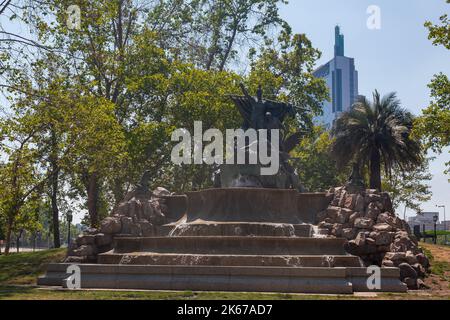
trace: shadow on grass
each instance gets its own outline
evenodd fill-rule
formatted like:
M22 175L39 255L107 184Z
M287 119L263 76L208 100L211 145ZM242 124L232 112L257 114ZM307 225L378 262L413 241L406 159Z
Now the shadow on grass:
M0 286L0 300L3 299L8 299L18 295L22 295L31 294L35 289L36 288L30 286L26 287L25 286L21 287L15 286Z

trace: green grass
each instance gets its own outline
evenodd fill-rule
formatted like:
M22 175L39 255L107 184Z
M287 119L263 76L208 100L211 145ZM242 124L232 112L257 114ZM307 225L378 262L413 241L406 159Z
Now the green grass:
M3 255L0 256L0 285L7 285L11 284L18 285L28 285L36 283L36 279L40 274L44 273L46 264L53 262L61 262L64 258L66 249L52 249L54 250L49 250L24 253L14 253L7 256Z
M450 297L446 296L423 295L414 293L402 294L389 293L366 297L362 296L348 295L318 295L296 294L244 293L246 292L189 292L139 291L119 291L97 290L84 290L74 291L59 289L42 289L31 286L0 286L0 300L4 299L11 300L196 300L200 301L205 300L302 300L420 300L435 299L449 300Z
M431 266L431 270L432 274L434 274L440 277L443 281L447 281L449 284L449 290L450 288L450 262L446 261L434 261Z
M430 250L426 248L422 247L422 249L429 260L431 265L431 273L440 276L442 280L450 281L450 262L448 261L436 261L436 260Z
M440 236L450 235L450 231L446 231L440 230L441 231L436 231L436 233L439 237ZM428 235L430 235L434 236L434 231L426 231L425 233Z
M45 272L45 265L52 262L61 262L65 255L65 249L54 249L52 250L40 251L28 253L14 253L7 256L3 255L0 256L0 299L8 299L31 300L41 299L48 300L169 300L228 300L232 299L243 300L287 300L350 299L354 297L350 296L301 295L283 294L250 293L240 292L236 293L226 292L192 292L136 291L81 290L75 291L55 289L38 288L35 285L37 277Z
M449 290L450 288L450 261L437 261L430 250L422 246L423 247L421 247L424 253L428 258L430 262L431 266L431 273L438 276L443 280L449 282Z
M119 291L97 290L85 290L73 291L58 289L41 289L30 286L25 287L11 286L0 286L0 300L4 299L13 300L337 300L357 299L357 297L345 295L307 295L285 294L254 293L230 292L192 292L188 291L184 292L145 291Z
M422 249L424 254L426 255L430 262L430 264L433 260L434 262L434 257L431 251L428 249L422 246L421 249Z

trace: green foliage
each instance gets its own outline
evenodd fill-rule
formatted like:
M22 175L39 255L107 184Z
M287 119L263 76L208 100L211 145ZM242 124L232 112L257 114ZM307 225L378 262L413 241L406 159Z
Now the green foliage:
M332 131L335 140L332 146L332 152L340 165L346 165L353 160L369 165L370 179L370 188L381 189L381 164L384 164L385 174L390 178L393 167L403 172L410 170L422 163L421 143L411 137L413 115L401 107L401 104L394 92L382 98L376 90L373 95L373 102L369 102L365 97L361 99L353 105L350 111L343 113L337 121Z
M3 140L0 149L5 158L0 167L0 220L5 222L2 228L6 235L6 246L9 250L9 240L13 231L26 230L33 231L39 228L38 219L38 208L41 201L40 197L45 181L45 176L40 169L41 157L39 151L33 143L33 139L42 126L31 117L27 116L20 118L12 118L0 122L0 130Z
M383 190L387 191L390 194L394 209L398 209L399 205L403 204L408 208L412 209L416 211L420 211L421 204L430 200L432 196L431 188L428 183L431 182L432 176L429 171L429 162L433 160L424 156L421 164L407 171L404 171L394 168L391 175L383 180Z
M277 99L291 103L297 107L297 120L295 127L302 127L310 133L312 130L312 117L321 114L323 101L329 99L327 87L323 79L317 78L312 75L313 69L316 62L320 57L322 53L313 47L309 39L303 34L298 34L292 35L289 30L282 32L276 44L272 41L268 41L260 50L258 55L255 50L251 52L251 70L247 80L251 91L255 92L259 85L261 85L266 97L270 99Z
M328 97L324 81L312 76L314 65L320 55L305 35L293 35L288 25L280 18L279 7L286 0L197 0L189 1L177 0L151 1L143 5L130 0L118 1L78 0L31 1L33 5L18 9L14 23L30 28L36 37L32 50L23 50L18 43L2 42L0 51L2 84L7 96L12 116L4 119L1 136L3 145L0 190L2 194L0 217L12 232L26 224L30 230L43 226L53 227L49 220L59 207L65 213L69 200L88 212L85 223L95 226L139 179L144 170L151 170L151 187L160 185L179 192L211 186L214 168L206 166L175 166L170 163L171 134L176 127L192 130L194 120L203 121L204 129L214 128L223 129L241 127L240 115L227 95L240 93L238 83L245 82L253 92L260 83L266 84L267 98L288 101L299 107L298 121L289 123L290 131L296 131L300 125L307 133L312 131L311 116L320 113L320 103ZM68 28L66 8L74 4L81 8L81 29ZM332 168L322 148L318 146L325 168ZM27 138L21 151L7 149ZM322 189L333 182L328 180L322 185L310 185L312 189ZM16 177L21 184L12 188L12 177ZM239 59L251 50L248 61ZM35 212L39 212L40 218L35 220ZM251 67L246 74L247 61ZM20 164L14 173L14 164ZM281 35L274 40L273 34Z
M434 257L432 253L429 249L422 246L421 248L423 251L423 252L432 264L435 260Z
M434 45L442 45L450 50L450 22L448 14L443 14L440 18L441 25L433 25L432 22L426 21L425 26L429 31L429 39L432 40ZM450 0L447 0L447 3L450 4Z
M447 235L450 236L450 231L437 230L436 233L439 236L443 236ZM429 235L433 235L435 234L433 230L428 231L424 232Z
M440 73L434 76L429 86L431 90L431 102L429 106L423 110L423 115L417 118L415 124L414 133L425 141L427 147L438 153L442 152L446 147L450 146L450 82L447 75ZM434 25L430 22L426 22L425 25L429 31L429 39L432 40L434 45L441 45L450 50L450 21L447 14L440 17L441 25ZM446 173L450 173L450 163L448 161ZM450 4L449 0L446 2Z
M233 62L238 63L239 57L250 44L258 43L264 39L268 38L273 30L289 28L286 22L282 20L279 14L279 5L286 4L287 0L195 0L191 1L173 0L164 0L159 2L149 13L146 23L158 27L158 32L161 36L159 41L161 47L167 49L173 57L193 64L201 69L222 71Z
M423 114L416 119L414 127L414 134L420 137L424 140L426 147L431 148L434 152L441 153L446 147L450 146L450 82L447 76L441 73L441 74L435 76L429 86L431 90L431 96L433 100L429 106L423 110ZM450 169L450 161L447 165L447 169L446 173L448 173Z
M348 168L341 170L337 170L336 162L329 151L331 145L333 141L329 132L320 127L314 127L313 133L302 140L300 144L292 153L294 166L299 174L300 180L306 189L311 192L322 192L338 185L343 185L347 180L349 173Z

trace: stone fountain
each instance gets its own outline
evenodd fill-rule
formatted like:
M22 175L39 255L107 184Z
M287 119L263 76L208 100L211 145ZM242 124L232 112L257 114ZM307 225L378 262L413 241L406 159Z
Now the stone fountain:
M81 288L218 291L351 294L360 291L369 291L367 285L368 274L363 262L358 256L349 254L346 250L348 238L330 235L327 229L317 227L318 218L329 206L335 195L324 193L305 193L293 169L289 166L287 154L300 137L299 133L283 138L281 151L283 159L279 175L266 179L250 173L254 171L250 166L223 166L216 178L216 188L178 195L173 195L162 188L150 193L148 189L148 176L144 176L135 191L131 192L103 223L98 230L91 230L78 238L75 245L70 249L65 263L48 265L46 276L39 278L38 285L67 286L71 279L66 269L72 264L79 265L81 272ZM282 123L284 117L293 114L293 106L286 104L263 100L261 91L256 98L250 97L244 88L244 97L232 97L245 119L244 128L259 128L265 124L264 119L271 118L272 123ZM400 280L399 268L394 267L381 268L381 287L376 291L404 292L407 288ZM241 181L246 181L245 187L240 187Z

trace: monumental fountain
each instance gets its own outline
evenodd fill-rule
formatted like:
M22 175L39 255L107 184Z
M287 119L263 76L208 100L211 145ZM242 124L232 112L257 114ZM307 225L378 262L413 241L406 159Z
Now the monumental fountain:
M357 180L357 174L353 174L348 186L331 190L327 193L306 193L289 162L289 153L301 137L301 132L290 136L284 133L280 135L280 170L276 176L262 176L258 174L261 165L222 165L215 178L215 188L175 195L160 187L151 193L148 184L150 178L146 172L137 185L101 224L100 228L87 230L69 249L65 263L49 264L46 275L37 280L40 285L69 287L73 277L67 269L75 264L81 272L81 288L173 290L314 293L350 293L364 291L404 292L408 288L400 279L412 279L400 273L407 269L398 268L408 259L406 251L411 252L413 245L398 238L396 232L401 232L402 224L395 220L386 195L373 190L365 190ZM295 108L288 104L264 100L260 90L254 99L243 88L244 96L231 96L244 119L243 129L283 128L284 119L295 114ZM381 283L379 287L368 286L372 272L367 269L377 255L379 259ZM410 247L391 251L394 241ZM423 256L417 251L413 253L415 261ZM377 219L384 214L384 220L377 224Z

